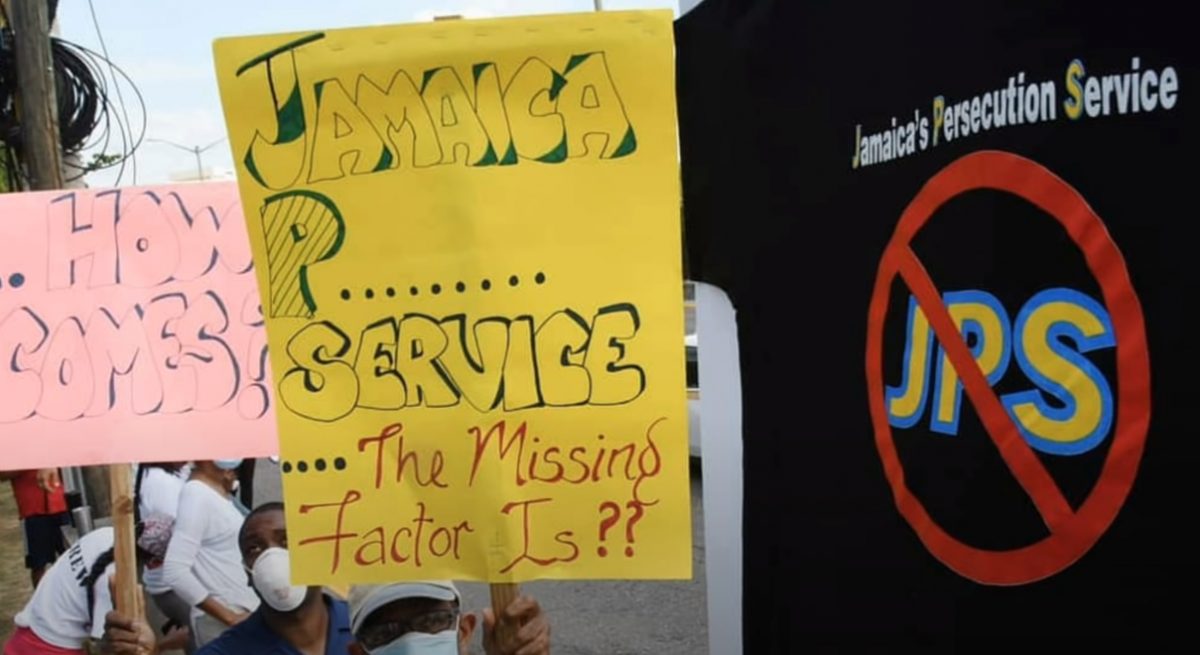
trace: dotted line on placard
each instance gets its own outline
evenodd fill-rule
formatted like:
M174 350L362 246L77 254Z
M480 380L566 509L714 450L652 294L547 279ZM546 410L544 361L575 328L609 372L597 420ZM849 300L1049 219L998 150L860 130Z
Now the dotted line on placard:
M18 289L24 285L26 280L23 274L19 272L16 272L9 275L7 281L8 286L14 289ZM0 274L0 287L4 286L3 276Z
M367 300L374 300L378 298L395 298L400 292L393 286L389 286L379 291L372 287L365 287L361 292L359 298ZM419 297L423 292L435 296L441 295L446 289L439 283L431 283L426 290L416 285L409 286L408 295L412 297ZM452 288L459 294L466 293L470 288L467 282L460 280L455 283ZM478 284L478 288L484 292L492 291L494 285L490 279L484 278ZM343 288L340 293L342 301L349 301L355 298L355 294L350 288ZM515 288L521 284L520 276L513 274L507 278L508 287ZM544 273L539 271L533 278L535 284L542 285L546 283L547 277Z
M301 473L306 473L312 470L318 472L324 472L330 468L330 466L326 459L322 458L314 459L311 465L305 460L289 461L283 461L281 465L281 469L284 474L289 474L294 472ZM347 461L342 457L338 457L332 460L332 468L338 471L344 471L347 467Z

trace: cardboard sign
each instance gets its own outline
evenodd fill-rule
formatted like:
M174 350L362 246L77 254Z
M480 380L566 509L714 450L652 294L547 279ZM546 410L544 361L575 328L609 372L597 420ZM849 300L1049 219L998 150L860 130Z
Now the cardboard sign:
M0 469L263 455L275 452L275 434L263 322L242 213L233 182L175 186L12 194L0 195L0 353L5 363L0 369Z
M515 581L539 578L686 578L691 560L679 209L671 14L648 12L441 23L228 39L215 44L217 69L263 294L274 365L294 579L303 584L441 578Z

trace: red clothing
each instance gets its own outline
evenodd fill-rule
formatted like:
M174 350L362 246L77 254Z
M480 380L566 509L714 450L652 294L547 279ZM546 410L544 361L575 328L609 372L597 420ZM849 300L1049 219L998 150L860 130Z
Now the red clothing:
M57 647L42 640L28 628L18 627L4 648L3 655L84 655L85 651L81 649L66 649Z
M66 512L68 508L64 491L61 485L48 493L39 487L36 470L28 470L20 473L11 480L12 487L20 518L24 519L31 516L60 514Z

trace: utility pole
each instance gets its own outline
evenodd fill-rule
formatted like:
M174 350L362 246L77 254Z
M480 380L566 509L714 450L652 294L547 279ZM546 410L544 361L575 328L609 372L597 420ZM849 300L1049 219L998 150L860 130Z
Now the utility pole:
M49 34L49 4L42 0L13 0L10 6L12 25L15 36L15 49L19 91L19 105L22 139L20 152L25 165L32 190L49 190L63 188L62 161L58 124L55 82Z

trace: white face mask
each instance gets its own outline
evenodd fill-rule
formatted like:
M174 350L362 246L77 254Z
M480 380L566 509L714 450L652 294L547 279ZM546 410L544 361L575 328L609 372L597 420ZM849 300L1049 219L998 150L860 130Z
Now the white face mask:
M452 629L434 634L411 632L388 644L375 650L369 651L370 655L458 655L458 629Z
M251 577L254 587L266 603L273 609L280 612L290 612L298 608L307 597L307 587L290 585L290 557L287 549L272 547L262 552L251 569Z

